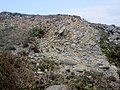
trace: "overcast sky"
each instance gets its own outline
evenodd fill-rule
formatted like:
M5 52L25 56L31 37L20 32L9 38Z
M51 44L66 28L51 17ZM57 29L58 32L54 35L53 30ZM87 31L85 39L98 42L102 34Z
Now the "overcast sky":
M91 22L103 23L108 24L113 24L120 25L120 0L1 0L0 3L0 12L5 11L16 12L32 14L48 15L49 14L64 14L77 15L82 17Z

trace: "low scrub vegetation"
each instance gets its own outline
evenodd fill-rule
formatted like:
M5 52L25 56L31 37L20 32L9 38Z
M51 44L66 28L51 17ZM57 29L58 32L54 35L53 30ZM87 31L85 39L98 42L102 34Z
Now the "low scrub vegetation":
M108 34L106 32L102 31L100 31L101 38L100 39L100 47L101 47L103 52L104 52L108 59L110 63L118 67L120 67L120 46L113 43L109 43L108 38Z
M9 53L11 52L6 51L8 52L4 51L0 51L0 90L27 90L25 89L29 90L27 89L31 90L29 89L32 88L33 84L31 83L35 80L34 75L31 71L26 68L26 60L24 59L11 54Z
M33 27L32 30L31 28L29 32L30 36L42 38L44 36L45 32L45 30L44 30L40 27Z
M13 45L8 44L9 45L7 45L3 48L6 50L16 50L15 46Z
M34 42L35 38L34 40L35 37L42 38L43 38L45 34L45 30L40 27L35 27L31 28L28 32L24 34L24 39L22 45L23 43L23 48L25 48L29 46L28 42L29 43L30 42ZM32 49L35 49L35 52L38 52L38 50L36 50L36 47L34 44L35 47Z
M109 42L108 38L110 34L110 33L105 31L108 26L100 24L92 24L91 22L90 26L98 30L99 30L100 34L100 43L99 41L100 47L101 47L103 52L104 52L107 57L109 62L114 65L118 67L120 67L120 45L117 45L112 42ZM114 27L115 27L115 25L111 25Z
M59 64L55 63L54 61L48 60L44 60L40 61L38 66L37 67L35 63L30 63L30 61L24 58L20 57L10 54L11 53L7 51L0 51L0 90L46 90L44 89L52 85L58 85L63 84L67 85L74 90L102 90L106 89L111 90L119 90L118 88L111 85L112 81L114 83L116 83L116 79L113 77L111 77L105 78L103 74L91 71L92 72L83 71L85 72L81 74L77 74L74 72L72 72L69 70L61 74L56 72L59 70ZM38 69L39 68L43 74L38 74L36 73Z

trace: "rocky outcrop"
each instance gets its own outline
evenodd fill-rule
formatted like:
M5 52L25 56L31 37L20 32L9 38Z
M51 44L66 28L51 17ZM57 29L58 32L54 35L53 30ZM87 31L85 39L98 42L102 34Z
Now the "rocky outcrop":
M108 40L109 45L111 43L113 43L117 45L120 45L120 27L113 25L97 24L93 23L89 23L89 24L92 28L96 28L96 29L106 32L104 33L108 33L106 35L108 36L105 36L109 38L107 38Z
M100 41L100 33L99 28L104 28L105 32L110 33L110 35L108 39L116 44L120 44L119 38L120 34L119 30L120 28L118 27L114 27L117 29L113 30L114 26L109 26L109 27L102 25L98 28L96 28L97 25L89 23L80 17L79 16L61 15L50 15L46 16L34 15L24 15L16 13L11 13L5 12L0 14L0 18L4 18L0 22L0 30L7 30L5 29L9 27L10 30L7 34L11 36L6 36L2 37L2 40L8 38L8 40L12 40L17 42L15 44L16 50L13 51L14 54L22 55L26 53L26 57L30 59L29 60L33 62L38 66L42 63L39 62L42 60L52 60L59 64L60 64L60 68L58 72L63 73L67 70L71 71L69 72L79 73L79 74L84 72L85 71L89 71L102 72L106 77L112 76L116 78L119 82L119 76L117 73L117 68L109 63L108 59L102 51L102 50L99 43ZM37 36L33 37L29 37L27 38L28 42L28 47L23 48L22 45L24 43L20 43L24 40L25 40L28 35L29 30L33 28L34 27L41 28L45 33L43 37L39 37ZM40 71L39 67L38 69L39 70L35 72L40 72ZM18 38L17 39L17 40L13 38L14 37ZM25 53L21 54L20 53L24 51L24 52ZM12 28L11 30L10 28L11 26ZM37 48L37 52L35 51ZM50 90L49 89L46 89L46 90ZM50 89L51 90L53 90L54 89Z

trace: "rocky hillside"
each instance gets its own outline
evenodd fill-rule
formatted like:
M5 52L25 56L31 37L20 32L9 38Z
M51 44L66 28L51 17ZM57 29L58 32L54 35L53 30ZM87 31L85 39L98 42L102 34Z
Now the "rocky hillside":
M120 63L120 27L113 25L107 25L90 23L78 16L62 15L49 15L45 16L37 15L31 15L15 13L6 12L2 12L0 15L0 46L2 50L10 50L13 54L23 58L27 59L26 68L33 72L35 77L37 77L37 84L36 89L41 90L57 90L61 87L65 89L62 89L63 90L120 90L120 69L119 71ZM41 87L41 80L43 85ZM55 84L57 86L51 86Z

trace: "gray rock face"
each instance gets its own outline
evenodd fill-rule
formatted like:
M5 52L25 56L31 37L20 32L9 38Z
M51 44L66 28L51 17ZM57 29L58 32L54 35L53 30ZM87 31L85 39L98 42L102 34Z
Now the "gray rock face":
M99 34L99 30L90 27L88 23L79 17L66 15L59 15L53 16L55 15L47 16L42 16L38 15L35 17L28 15L23 16L17 15L15 17L11 15L13 14L7 13L3 16L7 18L0 23L0 25L5 25L5 23L6 21L8 25L10 24L16 27L17 27L16 32L19 32L16 36L20 36L27 32L27 30L33 26L37 26L43 28L46 32L45 36L43 38L35 37L33 42L37 43L37 47L40 52L37 53L37 54L30 49L30 46L33 46L34 43L29 43L29 45L25 50L27 50L29 51L28 58L32 61L39 62L40 60L47 59L53 60L59 63L60 63L67 65L71 68L72 66L72 70L80 72L79 71L87 70L100 71L106 74L106 72L110 73L110 75L116 76L114 77L118 78L117 74L114 74L118 72L117 71L110 68L111 65L110 64L107 60L107 58L101 50L99 43L98 43L100 38ZM112 40L116 38L115 35L119 35L115 32L119 33L119 30L115 31L114 30L113 36L111 33L110 40ZM24 49L25 48L18 49L22 46L19 46L16 51L20 52L20 50L24 50ZM117 39L118 41L113 41L119 43L119 39ZM109 27L112 29L113 27L114 26ZM4 13L0 14L2 16L3 14ZM8 18L12 18L10 19L6 19ZM62 68L64 68L64 65L63 66ZM107 31L111 29L106 30ZM105 68L105 72L104 70Z
M73 90L71 89L66 85L54 85L52 86L51 86L45 89L46 90Z
M120 45L120 27L113 25L97 24L91 24L89 25L97 29L105 31L108 35L108 41L109 43L113 43L117 45Z

